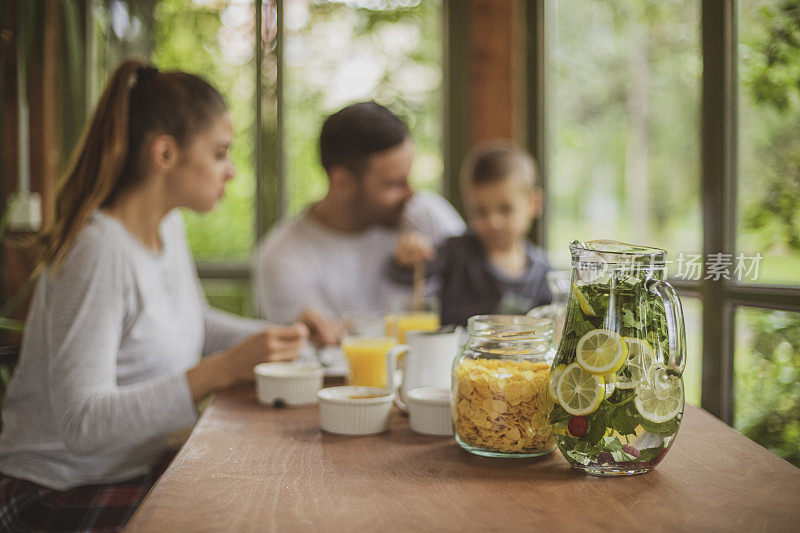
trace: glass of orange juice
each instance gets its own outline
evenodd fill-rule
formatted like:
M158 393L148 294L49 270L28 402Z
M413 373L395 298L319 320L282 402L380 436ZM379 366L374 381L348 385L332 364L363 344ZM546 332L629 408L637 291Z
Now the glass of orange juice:
M345 333L342 342L342 347L349 366L349 381L351 385L361 386L386 387L386 353L397 344L397 339L391 336L387 336L384 330L384 323L380 314L376 313L345 313L343 322Z
M400 344L405 344L405 335L407 331L432 331L436 330L440 327L439 300L433 297L429 297L424 299L420 308L414 309L413 303L411 299L396 302L395 309L384 318L384 329L387 336L391 336L396 338Z

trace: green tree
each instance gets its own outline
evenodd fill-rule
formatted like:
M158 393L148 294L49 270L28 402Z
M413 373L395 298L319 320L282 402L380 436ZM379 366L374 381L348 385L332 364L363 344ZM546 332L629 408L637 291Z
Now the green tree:
M747 310L738 313L736 325L738 331L735 380L735 426L750 438L800 467L800 314L779 311Z
M741 101L739 204L741 213L739 246L764 252L768 279L800 283L800 0L763 0L742 3L740 59ZM735 424L743 433L800 467L800 314L778 311L744 310L737 314L737 329L741 329L735 361Z
M177 0L159 0L155 6L152 61L161 69L177 69L200 74L221 91L225 98L232 117L235 133L230 155L237 168L237 176L227 185L225 196L215 210L207 214L184 212L190 246L197 260L246 260L250 255L255 237L255 175L253 166L255 69L252 65L254 50L253 5L234 3L220 0L200 3Z
M800 0L784 0L768 2L752 3L743 15L745 21L745 34L741 51L742 79L747 101L743 107L746 124L758 127L756 132L743 132L745 142L742 147L746 155L741 195L743 206L742 229L753 235L753 239L768 248L786 249L800 253ZM793 266L800 271L800 257ZM796 272L793 279L800 282L800 276Z

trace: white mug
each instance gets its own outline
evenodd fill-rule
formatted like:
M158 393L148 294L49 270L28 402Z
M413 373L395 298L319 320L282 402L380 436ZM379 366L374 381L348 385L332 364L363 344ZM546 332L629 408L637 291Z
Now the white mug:
M463 328L457 328L449 332L433 331L409 331L406 335L406 344L395 346L386 353L387 385L395 394L395 402L401 410L406 411L407 395L410 390L423 387L434 387L450 389L452 364L460 346ZM398 355L406 353L403 369L398 368Z

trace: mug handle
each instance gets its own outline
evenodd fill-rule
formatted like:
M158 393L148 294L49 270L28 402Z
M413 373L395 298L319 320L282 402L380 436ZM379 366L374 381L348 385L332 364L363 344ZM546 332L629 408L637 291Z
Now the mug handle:
M399 369L397 364L398 358L401 354L406 353L411 349L408 345L401 344L393 347L387 351L386 356L387 385L394 395L395 403L404 413L407 409L400 397L400 392L403 381L403 370Z
M678 377L683 374L685 366L685 357L686 345L684 321L682 306L675 289L667 282L659 280L650 279L646 284L647 290L662 299L665 313L669 347L669 359L667 363L666 374L670 376Z

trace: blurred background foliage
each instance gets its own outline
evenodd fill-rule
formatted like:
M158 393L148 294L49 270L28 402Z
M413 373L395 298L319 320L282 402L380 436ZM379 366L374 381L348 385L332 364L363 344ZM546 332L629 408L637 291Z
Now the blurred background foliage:
M548 250L552 263L563 267L569 264L568 242L574 239L612 238L620 241L647 244L667 249L672 259L680 252L695 252L703 248L700 196L700 114L699 103L702 69L699 37L700 3L682 0L616 0L609 2L574 0L553 4L555 25L551 48L552 120L552 170L548 183Z
M157 0L154 13L152 60L160 69L178 69L201 74L223 93L230 111L235 131L230 153L237 170L236 177L227 185L225 197L213 212L201 214L183 210L191 248L197 260L232 260L245 261L249 258L255 238L255 179L254 158L255 126L255 21L253 1L223 1L189 2L182 0Z
M748 308L740 308L736 313L735 376L735 427L757 442L800 467L800 313L795 313Z
M800 0L741 1L739 61L740 94L739 141L739 208L738 249L751 252L759 251L765 256L760 282L800 283Z
M762 253L764 257L759 283L800 284L800 0L741 1L739 60L740 100L739 133L739 173L737 246L739 250ZM800 313L744 308L738 308L736 316L736 338L734 368L734 423L738 430L800 467Z

